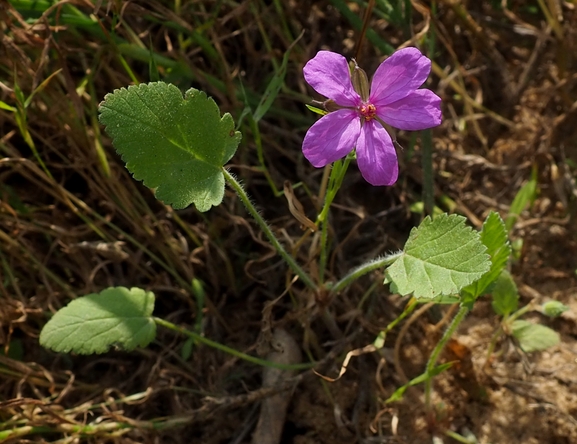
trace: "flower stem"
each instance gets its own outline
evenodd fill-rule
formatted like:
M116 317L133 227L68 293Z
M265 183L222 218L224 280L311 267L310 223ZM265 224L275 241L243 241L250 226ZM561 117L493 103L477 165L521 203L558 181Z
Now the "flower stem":
M421 132L422 148L423 187L424 214L427 215L434 216L434 189L433 166L433 157L432 159L433 146L431 130L429 129Z
M331 205L336 195L342 184L346 172L350 163L352 157L350 154L345 158L344 162L340 161L334 162L330 175L328 188L323 207L317 218L317 224L321 224L321 238L320 245L321 249L320 253L319 276L319 282L324 282L324 276L328 254L327 244L328 236L328 216Z
M469 311L469 308L462 305L440 340L436 345L430 357L426 367L426 373L429 374L434 370L436 363L445 346ZM425 406L428 411L431 411L431 399L432 377L428 377L425 382Z
M303 370L312 368L317 363L284 364L265 360L249 355L227 346L211 340L195 332L178 326L161 318L153 317L152 318L156 324L194 339L195 341L224 352L231 355L249 362L266 367L272 367L284 370Z
M390 265L399 257L404 253L402 252L397 253L378 258L361 265L353 269L340 280L329 288L330 293L336 293L342 290L360 277L374 270Z
M248 211L255 220L269 241L281 256L303 283L311 289L316 290L317 286L312 279L297 263L293 257L288 254L288 253L280 243L266 222L259 213L251 201L241 184L237 181L235 177L224 168L221 169L228 183L235 191L245 206Z

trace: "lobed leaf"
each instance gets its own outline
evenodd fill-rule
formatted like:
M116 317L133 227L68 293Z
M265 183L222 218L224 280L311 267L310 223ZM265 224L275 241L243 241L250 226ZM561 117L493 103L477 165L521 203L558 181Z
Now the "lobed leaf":
M482 227L480 234L481 241L487 248L487 252L491 259L491 267L489 271L482 276L479 280L463 289L463 300L473 302L480 296L485 293L501 274L505 267L511 254L511 246L508 240L507 231L505 224L498 213L492 211L487 217Z
M157 198L177 209L185 208L193 203L199 211L206 211L222 202L224 194L224 178L221 167L234 155L241 138L240 132L235 131L232 117L227 113L221 117L217 104L203 92L193 89L188 90L184 96L176 86L159 81L120 89L106 95L99 108L101 122L112 139L114 145L136 180L142 180L147 187L154 189Z
M55 314L42 329L40 336L40 344L45 347L57 352L73 352L81 354L104 353L114 346L127 350L146 346L154 339L156 331L156 325L151 315L154 308L154 294L139 288L111 287L97 294L93 293L74 300Z
M491 263L489 257L486 253L487 248L481 242L477 232L464 224L466 220L463 216L442 214L434 219L429 217L425 218L419 227L412 229L402 255L387 269L385 283L391 283L391 290L402 295L413 293L416 299L424 298L431 299L441 295L451 295L458 294L462 288L470 284L479 278L490 269Z

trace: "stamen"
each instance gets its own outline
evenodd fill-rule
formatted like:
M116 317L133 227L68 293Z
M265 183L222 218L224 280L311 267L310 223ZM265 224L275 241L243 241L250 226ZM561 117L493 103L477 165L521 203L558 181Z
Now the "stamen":
M369 121L374 118L376 117L376 109L375 105L368 103L364 103L366 104L362 104L359 108L359 111L361 115L364 119L365 121Z

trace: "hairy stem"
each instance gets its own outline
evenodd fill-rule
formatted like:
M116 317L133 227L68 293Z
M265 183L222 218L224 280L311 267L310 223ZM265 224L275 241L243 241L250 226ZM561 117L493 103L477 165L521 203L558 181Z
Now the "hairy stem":
M245 206L247 210L255 220L271 244L294 272L305 285L314 290L317 290L317 286L310 276L299 266L295 260L285 249L280 243L266 222L251 201L241 184L236 179L233 175L223 168L222 171L227 182L235 191Z
M342 290L360 277L374 270L385 267L392 264L397 258L401 256L402 252L389 255L368 262L353 269L340 280L332 286L329 289L331 293L336 293Z
M468 307L462 305L440 340L436 345L430 357L426 367L426 373L431 374L435 367L438 359L445 346L469 311ZM428 377L425 382L425 407L430 413L431 409L431 399L432 377Z

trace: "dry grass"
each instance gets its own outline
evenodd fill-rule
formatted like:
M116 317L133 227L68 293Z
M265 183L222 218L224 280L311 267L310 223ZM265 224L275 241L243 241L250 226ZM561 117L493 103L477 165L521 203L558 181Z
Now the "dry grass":
M404 302L386 292L378 275L363 279L335 301L318 301L297 283L284 294L291 277L231 192L221 206L203 215L192 209L176 212L156 201L150 191L131 179L97 122L97 103L113 89L150 79L150 67L155 65L162 80L204 90L237 119L246 106L255 107L289 47L305 31L291 51L286 81L276 101L258 126L242 120L243 141L231 166L282 240L313 273L317 262L315 242L303 235L283 196L274 196L285 180L302 185L294 190L311 219L316 215L322 171L310 167L299 152L303 134L315 118L304 106L311 94L301 75L302 66L322 47L353 57L365 6L355 2L290 0L138 2L58 1L0 1L0 100L8 106L0 107L0 338L5 354L0 356L0 442L248 442L257 412L254 402L271 393L260 390L260 369L211 349L194 345L190 358L182 352L186 340L161 330L151 348L131 353L116 352L90 357L56 355L38 346L38 332L52 313L74 297L118 285L143 287L157 293L156 314L244 352L254 353L260 332L270 321L290 331L311 359L326 361L331 374L339 368L344 352L371 343L380 330L401 313ZM435 62L430 84L443 98L444 123L433 131L434 188L423 178L421 162L424 140L400 133L402 177L394 188L373 188L363 182L356 168L351 168L332 216L334 249L329 260L328 279L337 277L363 260L402 246L408 232L422 217L410 209L429 189L440 207L466 215L477 227L491 209L506 214L516 192L536 168L541 193L531 211L523 215L511 235L525 242L513 271L525 299L555 297L571 305L574 298L575 234L574 168L577 163L577 10L574 2L469 2L442 0L434 4L398 1L388 10L378 1L357 59L371 73L390 48L418 44ZM344 379L326 386L310 373L299 376L283 443L388 442L430 442L430 431L471 429L482 442L500 442L466 410L468 399L477 413L500 407L494 397L477 402L450 372L437 383L446 409L434 422L425 425L418 388L393 408L382 403L402 382L392 359L397 333L392 333L382 352L353 360ZM404 338L400 367L410 377L419 375L440 328L434 315L419 317ZM534 433L534 441L510 434L507 442L575 442L577 433L571 419L577 404L561 405L558 398L546 400L557 409ZM575 317L567 316L553 324L563 334L563 351L575 350ZM507 384L484 373L479 382L494 395ZM477 326L495 328L495 320L481 303ZM207 300L201 305L191 285L193 278L204 282ZM336 320L330 329L319 317L325 304ZM513 419L504 426L489 422L489 428L516 430ZM267 177L258 157L259 148L263 153ZM567 418L562 427L550 418ZM504 356L501 361L515 363L515 357ZM266 304L285 294L263 313ZM478 344L489 340L479 332Z

